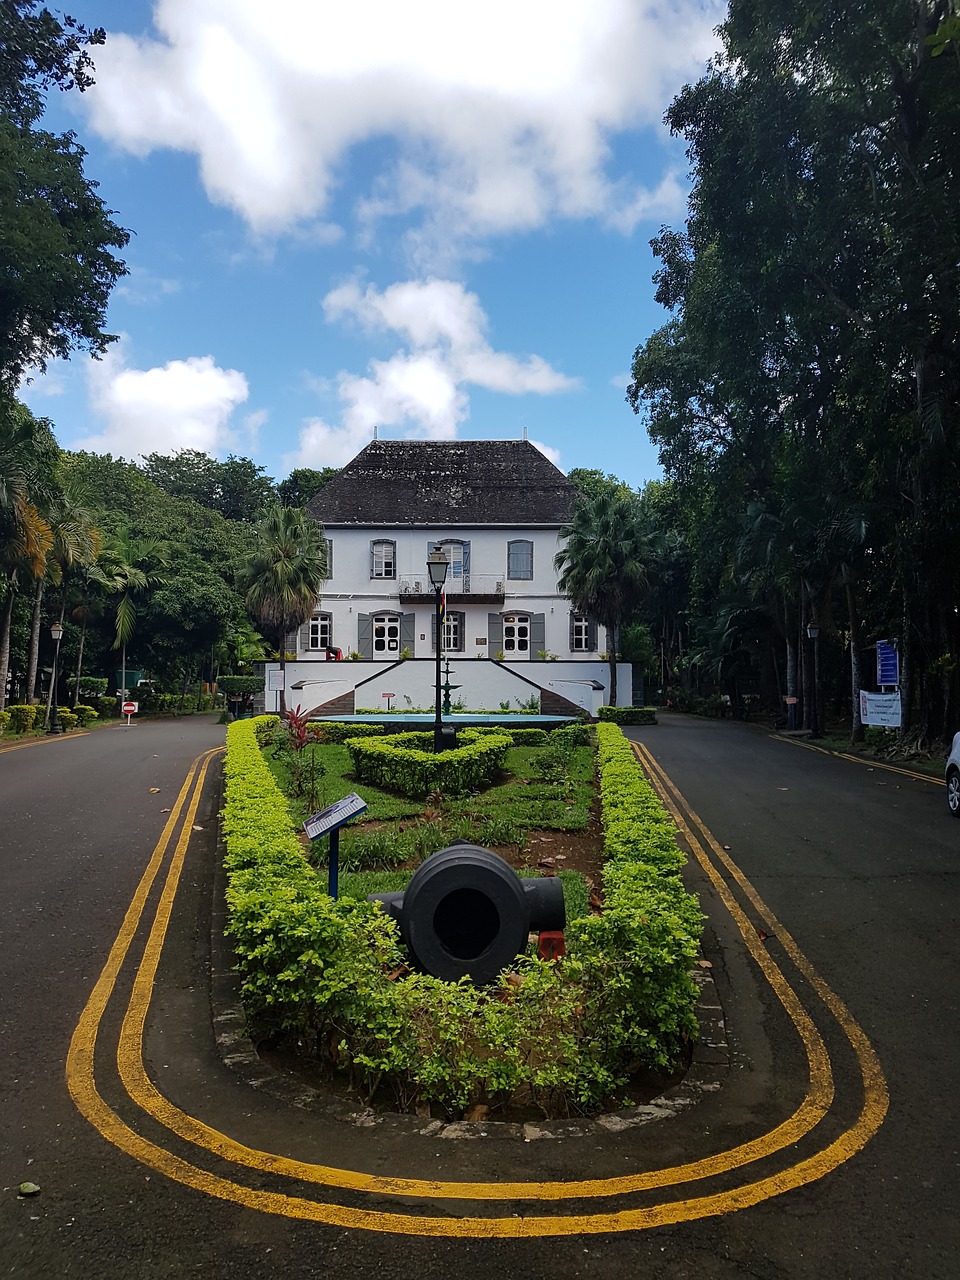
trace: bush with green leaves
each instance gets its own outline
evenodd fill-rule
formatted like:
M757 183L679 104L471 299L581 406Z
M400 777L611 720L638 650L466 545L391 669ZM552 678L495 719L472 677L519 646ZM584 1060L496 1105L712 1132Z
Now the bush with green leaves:
M8 710L0 710L0 734L6 732L10 717Z
M97 677L86 675L82 675L79 684L79 691L81 696L90 698L99 697L105 694L107 690L109 682L107 677Z
M85 728L89 724L99 719L99 713L90 705L81 703L77 703L73 709L74 714L77 716L78 723L81 728Z
M380 724L369 724L329 721L320 721L310 722L320 742L342 744L350 737L363 737L382 736L385 728Z
M383 739L348 739L345 744L350 753L355 774L362 781L412 797L423 797L435 791L451 797L487 787L501 773L510 743L507 735L488 735L450 751L434 752L421 748L422 740L433 741L430 734L411 733L392 735Z
M120 711L120 706L119 699L113 696L101 696L98 700L98 709L101 717L114 717L119 715Z
M6 709L9 715L8 726L8 731L14 734L21 735L31 731L35 728L37 719L42 717L42 710L38 705L24 704L16 704L10 706Z
M695 1034L695 989L689 974L698 946L701 913L663 853L654 795L635 762L616 750L615 735L629 748L616 726L603 726L601 777L609 770L613 839L604 873L604 912L573 921L567 932L568 954L556 963L518 956L510 979L485 989L408 972L394 921L371 903L326 896L323 879L309 867L258 742L276 716L232 724L227 735L225 831L229 918L251 1023L264 1035L281 1028L296 1032L330 1066L349 1071L356 1088L369 1098L384 1085L402 1109L423 1100L454 1116L476 1102L530 1101L550 1116L595 1110L616 1093L636 1066L667 1067L675 1063L682 1040ZM632 822L633 840L624 840L621 826Z
M602 706L597 709L597 718L602 722L608 722L620 725L657 725L656 709L652 707L640 707Z

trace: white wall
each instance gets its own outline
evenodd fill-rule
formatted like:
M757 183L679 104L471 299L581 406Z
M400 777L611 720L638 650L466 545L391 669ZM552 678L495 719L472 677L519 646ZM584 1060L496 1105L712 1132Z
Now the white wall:
M500 663L450 655L450 684L461 686L450 694L452 701L461 700L469 710L499 711L501 702L508 701L513 710L541 688L560 695L595 716L598 706L609 704L609 670L607 662L572 661ZM360 686L356 692L356 708L387 709L386 691L394 694L393 709L402 710L408 705L430 709L434 706L436 667L435 659L396 663L300 661L286 663L286 706L308 710ZM632 672L630 663L617 664L618 700L622 705L630 695ZM267 711L277 711L278 695L268 690L265 695ZM603 688L594 691L588 682L597 681ZM290 687L303 680L305 686L300 690ZM268 664L267 671L279 669L278 664Z
M457 583L452 579L447 582L447 608L466 613L463 658L495 657L498 645L477 642L488 637L488 614L519 612L545 615L545 649L563 659L574 660L569 647L569 603L557 594L554 558L560 546L557 530L475 527L447 529L333 528L325 531L333 546L333 575L325 585L317 610L333 615L333 643L346 654L358 648L358 615L385 612L415 613L413 657L431 657L435 598L425 566L429 545L446 537L461 538L470 542L471 591L488 595L499 580L504 588L504 603L486 604L465 603L458 598ZM528 539L534 543L534 576L532 580L507 579L507 542L516 538ZM397 579L371 580L370 576L370 542L381 537L396 543ZM422 583L423 602L399 604L400 581ZM598 628L597 654L608 647L604 628Z

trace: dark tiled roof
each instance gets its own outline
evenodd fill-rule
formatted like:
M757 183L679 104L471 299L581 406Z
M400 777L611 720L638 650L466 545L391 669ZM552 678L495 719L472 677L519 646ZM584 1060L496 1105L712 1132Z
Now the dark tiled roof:
M308 503L308 512L325 525L389 526L394 525L560 525L571 519L575 489L565 476L533 444L517 441L373 441Z

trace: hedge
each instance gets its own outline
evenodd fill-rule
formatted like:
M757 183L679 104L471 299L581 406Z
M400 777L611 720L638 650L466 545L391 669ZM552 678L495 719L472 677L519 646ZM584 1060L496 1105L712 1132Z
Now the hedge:
M574 922L567 931L567 955L556 963L518 956L512 981L488 990L407 972L395 923L374 904L327 897L323 880L307 865L286 805L259 748L278 721L270 716L234 723L227 731L225 834L229 931L235 943L245 1004L255 1032L294 1031L325 1063L349 1072L356 1087L371 1096L382 1081L390 1084L401 1107L429 1101L452 1115L477 1102L495 1103L505 1097L529 1100L551 1115L596 1109L640 1066L662 1068L675 1064L681 1041L696 1034L695 991L689 972L697 953L701 917L696 900L684 893L678 876L665 869L661 838L666 821L636 763L630 770L614 739L622 736L616 726L601 726L601 780L617 837L606 850L603 914ZM621 825L630 821L632 845Z
M33 730L39 715L42 719L42 710L39 705L25 704L15 704L7 707L9 718L7 727L9 732L16 734L23 734Z
M602 722L609 722L619 725L657 725L656 711L655 707L638 707L602 706L597 709L597 718Z
M507 751L512 744L509 736L488 734L455 749L437 753L426 748L432 741L432 734L404 733L380 739L347 738L345 744L351 756L354 772L359 780L412 797L424 797L436 790L446 796L460 795L490 786L503 769Z

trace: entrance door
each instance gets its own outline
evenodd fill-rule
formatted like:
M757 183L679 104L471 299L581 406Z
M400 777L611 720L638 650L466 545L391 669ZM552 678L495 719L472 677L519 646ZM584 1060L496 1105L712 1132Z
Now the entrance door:
M530 658L530 625L531 619L527 614L503 615L503 651L507 659Z

